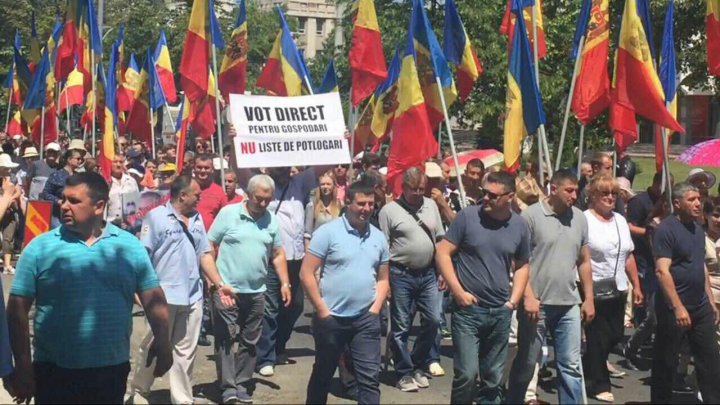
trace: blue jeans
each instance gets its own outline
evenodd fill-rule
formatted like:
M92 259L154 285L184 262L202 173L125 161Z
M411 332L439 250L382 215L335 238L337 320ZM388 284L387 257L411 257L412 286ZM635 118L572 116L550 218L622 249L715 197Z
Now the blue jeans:
M378 315L367 312L355 317L344 317L330 316L324 319L313 318L313 324L316 354L312 372L308 385L306 403L311 404L325 404L332 384L333 376L337 367L342 352L349 347L350 356L352 360L357 387L357 400L359 404L380 404L379 376L381 344L380 329L380 320Z
M418 271L404 270L391 265L390 270L391 302L391 331L394 366L398 379L410 374L416 369L424 368L427 364L431 349L439 329L439 314L437 302L438 289L437 284L437 278L433 268ZM407 342L413 319L413 303L423 319L423 325L415 343L412 356L408 350Z
M535 365L541 360L543 339L548 332L552 335L554 344L556 364L559 380L558 396L560 404L576 404L582 402L581 338L581 320L580 307L576 305L567 306L545 305L540 305L539 321L535 324L530 323L521 303L518 307L518 351L509 375L507 403L522 403L529 383L534 373Z
M427 362L427 366L433 363L440 363L441 358L442 335L441 330L447 327L446 312L447 305L453 300L446 295L447 291L438 291L437 298L437 306L440 316L440 324L438 329L432 346L431 347Z
M495 308L487 308L474 305L462 308L453 303L452 322L452 336L455 349L454 360L454 376L452 386L451 403L464 403L471 404L478 374L479 372L481 380L477 398L477 404L500 404L502 400L502 392L501 385L506 361L512 310L505 305Z

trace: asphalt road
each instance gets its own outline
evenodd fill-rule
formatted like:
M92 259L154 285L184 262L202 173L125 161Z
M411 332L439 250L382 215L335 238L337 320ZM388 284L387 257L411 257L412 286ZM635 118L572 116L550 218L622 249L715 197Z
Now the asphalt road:
M267 378L256 374L256 382L253 396L255 404L292 404L305 402L307 385L314 360L314 341L310 333L310 319L312 308L306 300L305 313L298 322L291 340L288 345L288 354L291 364L276 367L275 376ZM431 387L415 393L404 393L395 388L396 379L392 367L386 372L381 373L381 402L389 404L428 404L449 403L453 371L452 366L453 347L451 340L444 340L441 351L442 357L441 363L446 372L446 376L430 380ZM612 354L610 360L617 368L628 373L624 378L612 380L616 403L649 403L649 371L631 371L624 368L622 357ZM194 379L196 396L202 399L197 402L215 403L220 400L220 392L215 383L217 378L212 347L200 347L194 370ZM553 375L540 381L538 392L541 402L557 403L556 379L554 367L549 367ZM135 316L131 348L131 360L133 364L138 355L139 343L149 327L142 316ZM156 379L149 399L149 403L170 403L168 378ZM328 402L334 404L353 403L355 402L340 396L340 386L339 379L336 375ZM13 276L2 275L3 288L6 299ZM691 395L677 395L676 400L682 403L698 403ZM0 403L8 403L12 400L5 391L0 389ZM512 349L508 361L509 366L515 353ZM633 330L626 330L626 337L630 335ZM601 402L590 400L591 404Z

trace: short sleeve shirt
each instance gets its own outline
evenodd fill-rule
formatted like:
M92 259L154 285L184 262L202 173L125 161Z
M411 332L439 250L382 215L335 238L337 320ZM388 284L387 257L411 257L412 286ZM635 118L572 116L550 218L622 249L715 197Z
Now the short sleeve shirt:
M649 216L654 204L654 202L649 193L646 191L637 195L629 200L627 208L627 222L639 227L646 227L649 220ZM635 246L635 250L634 254L640 275L653 277L655 265L649 238L646 236L640 236L632 235L633 241Z
M615 277L617 287L620 292L628 290L628 279L625 271L627 258L634 251L634 246L626 220L622 215L615 213L612 222L602 222L588 209L584 213L588 223L589 245L593 281Z
M215 183L211 183L210 186L201 191L200 200L197 206L197 210L202 217L206 231L208 231L220 210L228 204L227 196L222 187Z
M581 302L576 284L577 272L576 264L582 248L588 244L588 226L586 218L582 212L576 207L570 207L559 215L554 212L545 199L527 208L522 214L529 226L531 237L530 284L535 295L543 305L575 305Z
M670 272L678 295L683 305L689 310L700 307L708 300L705 290L705 234L701 226L694 221L688 224L683 223L671 214L658 225L653 239L654 253L657 258L671 258Z
M141 231L141 240L146 249L150 252L150 257L161 286L166 296L168 303L174 305L190 305L202 299L202 279L200 275L199 259L204 254L210 252L210 248L202 218L197 212L190 216L187 231L192 237L192 242L183 228L180 215L176 212L171 203L168 202L151 210L143 220Z
M277 218L269 210L256 221L246 210L244 203L227 206L221 210L208 233L209 240L219 246L217 266L223 281L231 287L235 293L257 293L266 291L266 278L273 248L282 246Z
M291 177L286 185L282 186L276 184L274 195L274 201L269 204L268 211L276 213L279 224L281 237L287 260L300 260L304 257L305 209L309 200L310 193L318 184L314 168L311 167ZM282 197L282 203L279 202Z
M73 369L102 367L120 364L129 361L130 339L132 328L132 309L134 302L134 293L156 288L159 284L146 250L135 236L107 223L102 235L89 247L66 227L62 226L35 238L24 250L16 266L16 275L10 290L11 296L34 297L37 310L34 325L33 356L35 362L51 362L60 367Z
M368 223L365 232L361 234L351 226L345 215L319 228L313 236L308 251L323 261L320 273L320 291L323 301L332 315L340 317L352 317L365 313L377 297L376 285L379 266L389 261L389 248L385 237L379 229Z
M530 256L530 235L527 223L523 218L513 212L507 221L499 221L485 214L482 206L471 206L461 210L451 224L445 237L447 241L458 247L456 271L459 280L464 289L477 297L479 306L489 308L494 308L505 304L510 297L510 272L512 262L526 262Z

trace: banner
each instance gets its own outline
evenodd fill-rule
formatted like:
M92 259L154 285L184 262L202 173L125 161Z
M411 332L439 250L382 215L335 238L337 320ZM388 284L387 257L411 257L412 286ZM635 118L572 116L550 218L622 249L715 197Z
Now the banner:
M122 212L123 220L134 229L138 229L141 224L143 218L153 209L168 202L170 198L169 190L145 190L147 191L124 193L122 195Z
M244 168L326 165L350 163L348 143L344 136L346 130L339 93L329 93L309 96L283 97L242 95L230 94L231 118L237 133L234 142L238 167Z
M27 209L24 235L23 242L23 248L29 244L31 240L43 233L47 232L50 228L50 224L52 211L52 203L45 201L31 201L33 200L27 202Z

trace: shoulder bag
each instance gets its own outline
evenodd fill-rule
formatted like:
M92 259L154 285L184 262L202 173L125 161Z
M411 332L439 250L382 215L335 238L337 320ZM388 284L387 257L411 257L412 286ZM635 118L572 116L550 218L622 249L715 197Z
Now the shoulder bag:
M613 277L601 279L593 282L594 302L603 302L612 300L620 297L620 293L617 287L616 278L619 262L619 258L621 254L621 238L615 212L613 215L613 220L616 226L616 230L618 235L618 251Z

